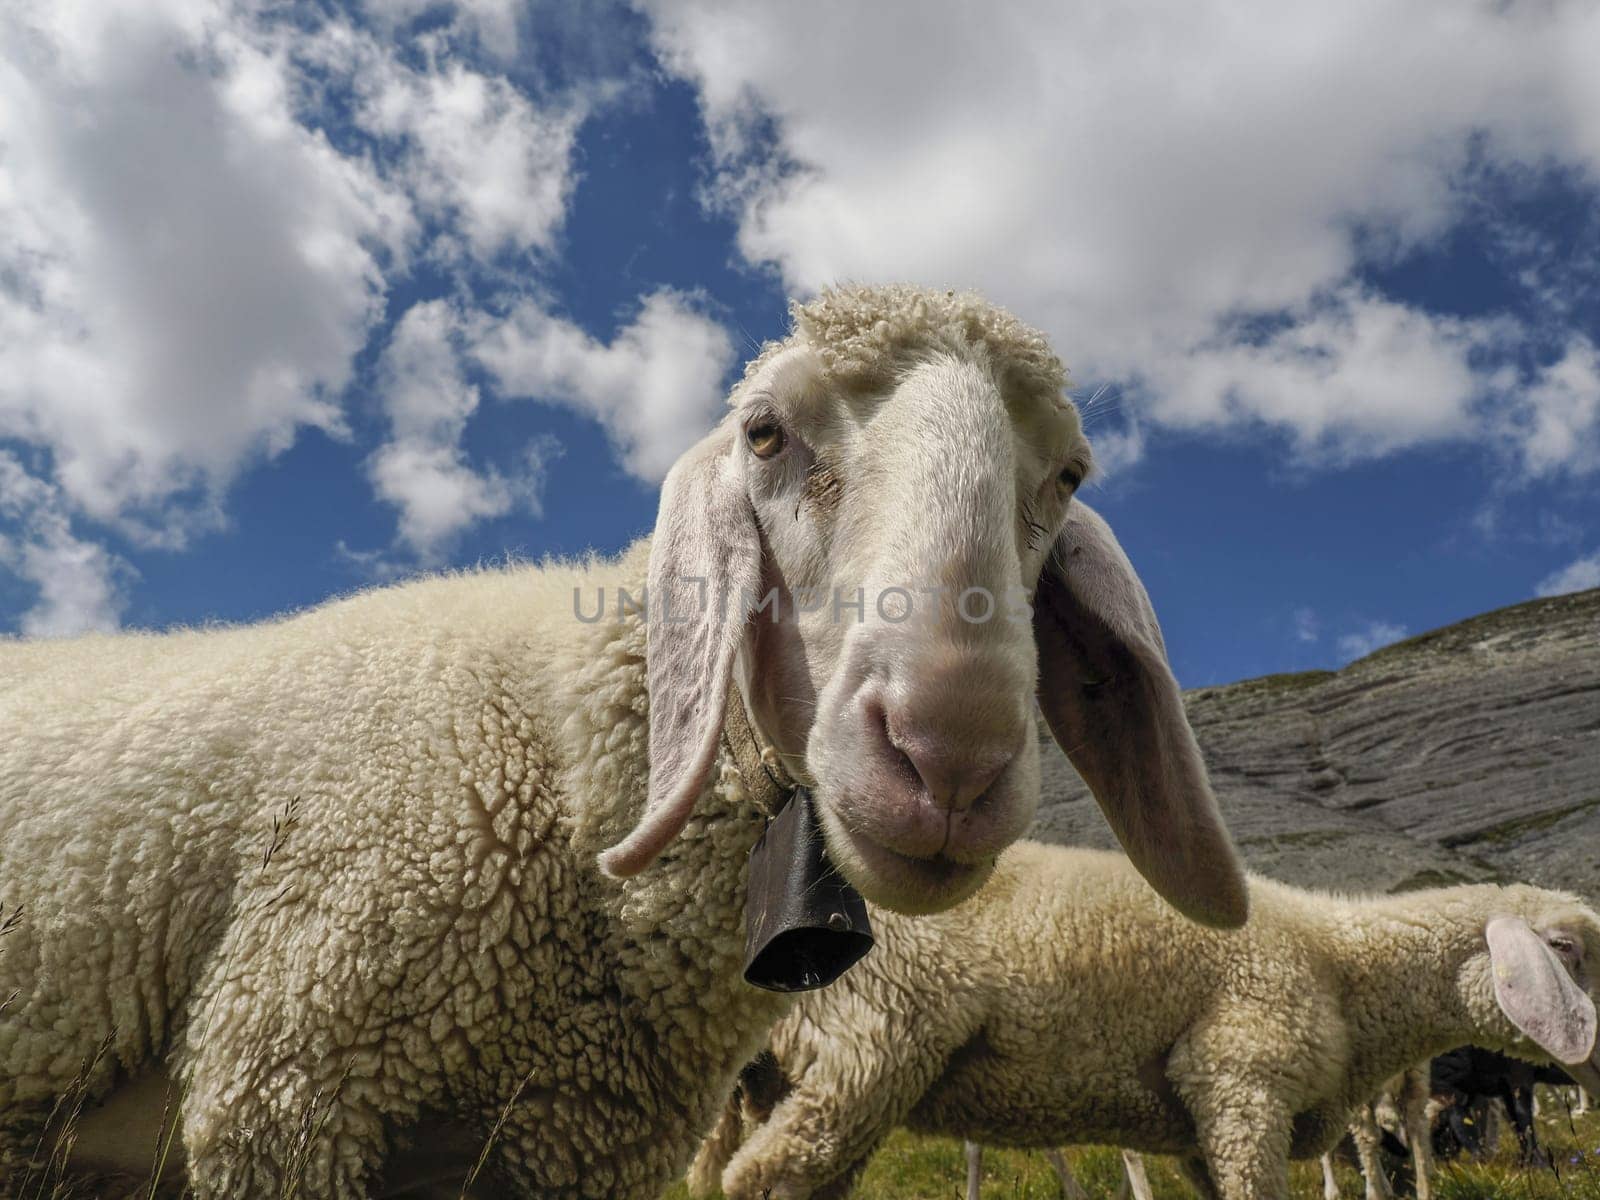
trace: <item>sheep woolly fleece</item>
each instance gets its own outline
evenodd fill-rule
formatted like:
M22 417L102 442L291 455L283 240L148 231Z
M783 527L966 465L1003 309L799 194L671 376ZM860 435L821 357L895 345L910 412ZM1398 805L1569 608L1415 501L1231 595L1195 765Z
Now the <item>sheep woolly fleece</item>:
M1453 887L1395 897L1354 898L1314 893L1252 877L1250 922L1228 933L1191 923L1166 906L1120 855L1019 842L1003 853L994 876L969 903L916 921L874 911L878 949L830 989L805 995L773 1031L765 1097L753 1105L736 1097L690 1170L691 1188L705 1195L717 1181L733 1200L843 1196L882 1138L898 1125L985 1144L1044 1148L1073 1143L1109 1144L1158 1153L1206 1156L1199 1184L1203 1196L1251 1200L1287 1196L1286 1158L1317 1155L1344 1134L1351 1111L1399 1069L1467 1041L1543 1058L1496 1004L1483 928L1492 915L1509 915L1576 928L1592 964L1600 960L1600 919L1575 897L1522 885ZM754 1124L738 1149L737 1108Z
M971 292L931 292L905 285L830 290L809 303L790 305L795 335L814 347L828 377L848 386L868 386L882 382L931 353L944 352L970 357L976 352L1001 368L1006 384L1035 394L1059 397L1069 382L1067 371L1042 334ZM744 379L748 380L791 343L770 343L746 365Z
M686 829L652 868L624 882L603 877L594 860L639 820L648 776L644 621L616 615L617 589L643 594L648 539L613 560L439 576L348 597L292 617L249 627L0 644L0 905L24 916L0 947L0 1025L0 1180L36 1150L50 1105L107 1043L88 1083L91 1101L164 1063L183 1086L179 1130L198 1197L277 1195L305 1112L322 1112L298 1194L364 1197L385 1154L430 1137L435 1113L466 1121L478 1144L515 1093L494 1161L515 1188L545 1197L653 1197L682 1167L745 1062L789 1002L741 982L745 862L761 825L732 765L724 759ZM1066 376L1040 335L974 298L899 288L840 290L794 310L795 329L844 379L897 370L901 358L938 346L981 356L1036 386L1059 390ZM574 596L606 590L606 615L592 624L574 619Z

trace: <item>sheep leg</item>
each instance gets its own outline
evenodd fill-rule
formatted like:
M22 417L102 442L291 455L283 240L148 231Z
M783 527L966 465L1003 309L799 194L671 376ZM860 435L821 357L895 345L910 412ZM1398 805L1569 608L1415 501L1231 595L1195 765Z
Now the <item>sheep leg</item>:
M1503 1088L1503 1098L1518 1141L1521 1161L1525 1165L1541 1166L1546 1164L1537 1142L1532 1105L1532 1089L1515 1086L1508 1083Z
M980 1144L967 1139L964 1144L966 1167L966 1200L980 1200L980 1189L982 1170L982 1148Z
M790 1200L801 1197L813 1200L846 1196L873 1153L904 1114L890 1116L868 1104L851 1103L839 1109L826 1101L816 1106L802 1089L796 1089L742 1145L722 1174L722 1191L729 1200Z
M1324 1153L1320 1158L1323 1183L1323 1192L1324 1200L1339 1200L1341 1191L1335 1175L1331 1153Z
M1350 1129L1364 1181L1364 1200L1392 1200L1393 1192L1383 1165L1381 1150L1381 1133L1371 1106L1363 1103L1353 1114Z
M752 1133L734 1155L722 1177L723 1193L732 1200L787 1200L791 1197L822 1197L824 1186L854 1177L893 1128L901 1124L945 1066L950 1049L928 1044L930 1030L905 1028L901 1021L884 1015L878 1022L866 1020L825 1040L818 1055L773 1109L770 1118ZM881 1045L898 1045L899 1053L890 1057L876 1050Z
M1281 1011L1254 1004L1239 1004L1194 1025L1176 1042L1167 1057L1165 1075L1194 1123L1194 1147L1203 1159L1216 1200L1289 1200L1288 1166L1293 1124L1292 1096L1285 1091L1284 1078L1293 1078L1296 1063L1264 1054L1253 1060L1240 1054L1241 1048L1279 1047L1289 1056L1300 1039Z
M1067 1200L1089 1200L1088 1195L1076 1178L1060 1149L1054 1148L1045 1151L1046 1158L1054 1170L1062 1187L1063 1195Z
M1143 1156L1136 1151L1125 1149L1122 1152L1125 1176L1131 1192L1133 1200L1154 1200Z
M1212 1101L1195 1113L1197 1142L1220 1200L1288 1200L1288 1167L1292 1116L1286 1105L1276 1099L1267 1083L1240 1079L1231 1086L1221 1081L1213 1088Z
M252 1064L242 1071L234 1044L225 1040L195 1058L192 1081L182 1109L182 1131L189 1158L191 1183L197 1200L284 1195L331 1200L366 1196L380 1166L385 1146L382 1117L348 1095L340 1066L299 1060L285 1064Z
M1504 1128L1503 1105L1489 1099L1481 1098L1474 1102L1475 1118L1483 1132L1474 1151L1475 1158L1491 1158L1497 1153Z
M392 1012L337 1007L347 990L321 986L314 949L346 938L321 916L258 903L233 924L217 950L215 971L196 992L179 1074L188 1078L178 1118L196 1200L292 1196L306 1200L343 1200L367 1196L378 1177L387 1148L385 1118L411 1119L415 1112L398 1111L405 1100L429 1105L435 1097L389 1092L379 1047L394 1032ZM283 923L275 928L250 917L281 916ZM338 903L324 894L316 902ZM377 1107L387 1100L394 1112Z
M1428 1075L1425 1070L1406 1071L1398 1099L1402 1124L1412 1157L1417 1200L1431 1200L1431 1180L1434 1169L1430 1118L1428 1110L1431 1097Z
M744 1132L741 1096L736 1088L725 1104L717 1124L697 1149L685 1179L687 1189L691 1197L699 1198L710 1197L717 1191L719 1177L739 1144Z
M1468 1110L1466 1097L1460 1096L1446 1110L1447 1123L1456 1147L1455 1153L1466 1153L1475 1158L1483 1158L1483 1144L1488 1132L1484 1123L1484 1113L1478 1112L1475 1118Z

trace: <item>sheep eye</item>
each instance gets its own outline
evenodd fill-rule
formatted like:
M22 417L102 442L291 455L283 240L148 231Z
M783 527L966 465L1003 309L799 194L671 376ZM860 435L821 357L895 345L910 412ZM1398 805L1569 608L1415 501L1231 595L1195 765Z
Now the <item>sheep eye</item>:
M1566 958L1575 958L1577 948L1575 942L1570 939L1562 937L1547 938L1547 944L1559 955Z
M787 439L782 428L777 422L770 420L760 420L745 429L745 435L748 445L755 456L764 460L772 458L782 450Z
M1069 466L1062 469L1057 476L1057 484L1067 493L1075 492L1082 482L1082 475L1073 467Z

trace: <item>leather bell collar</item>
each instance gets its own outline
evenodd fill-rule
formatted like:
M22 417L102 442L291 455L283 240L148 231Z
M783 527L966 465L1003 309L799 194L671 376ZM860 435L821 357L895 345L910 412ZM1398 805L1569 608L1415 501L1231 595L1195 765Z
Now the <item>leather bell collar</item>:
M766 819L764 831L750 852L746 900L746 982L766 990L790 992L820 988L834 981L872 949L874 940L864 900L828 858L811 791L792 780L774 749L761 745L745 713L743 697L736 693L730 697L723 735L744 784Z

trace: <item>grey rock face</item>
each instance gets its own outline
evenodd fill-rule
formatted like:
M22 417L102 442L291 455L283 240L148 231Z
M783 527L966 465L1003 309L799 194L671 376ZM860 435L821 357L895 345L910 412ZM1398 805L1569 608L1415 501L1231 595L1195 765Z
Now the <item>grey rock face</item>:
M1500 609L1387 647L1336 672L1270 676L1188 693L1185 701L1224 813L1248 866L1261 873L1299 885L1353 891L1396 891L1455 882L1513 879L1572 890L1600 903L1600 593L1599 589ZM1046 734L1041 807L1031 835L1042 840L1105 847L1115 843L1081 781Z

